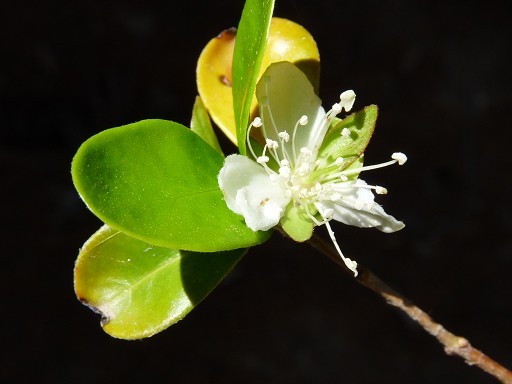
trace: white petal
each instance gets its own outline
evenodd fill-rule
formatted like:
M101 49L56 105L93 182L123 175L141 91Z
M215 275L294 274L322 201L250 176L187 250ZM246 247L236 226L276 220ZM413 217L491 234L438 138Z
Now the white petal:
M364 228L375 227L380 230L388 233L397 231L401 229L405 226L401 221L396 220L393 216L386 214L382 207L374 202L374 196L370 189L363 187L367 185L363 180L358 180L354 183L339 183L332 188L343 196L340 200L335 202L329 201L321 201L318 204L322 210L333 209L334 211L333 219L342 222L346 224Z
M226 158L224 165L219 174L218 179L219 185L224 194L227 205L234 212L243 216L248 227L254 231L261 230L267 230L278 224L286 206L291 199L287 196L285 186L279 181L271 181L269 176L262 166L244 156L238 155L231 155Z
M301 148L306 147L313 151L318 150L324 138L327 128L325 120L325 112L321 105L321 101L315 93L313 87L304 73L293 64L284 61L271 64L264 73L257 85L256 93L260 107L260 113L268 138L279 142L279 132L287 131L292 138L295 125L303 116L307 116L307 125L298 125L294 143L290 140L285 146L288 153L292 154L292 145L294 145L296 153L299 153Z

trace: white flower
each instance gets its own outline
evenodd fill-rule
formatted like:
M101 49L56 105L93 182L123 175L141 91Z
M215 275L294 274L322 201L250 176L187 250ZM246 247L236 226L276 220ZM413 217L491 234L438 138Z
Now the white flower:
M219 185L224 194L228 207L234 212L243 216L247 225L253 230L267 230L279 224L288 206L299 207L315 225L325 225L337 250L347 266L357 275L357 263L343 256L329 223L331 219L359 227L375 227L385 232L393 232L403 228L404 224L386 213L374 200L373 189L379 194L388 193L384 187L371 186L356 177L360 172L406 161L405 154L394 153L391 161L378 165L362 167L358 161L348 166L344 164L345 159L340 157L331 163L318 152L333 118L343 110L350 111L356 98L353 90L341 93L340 100L326 113L307 78L297 67L287 62L271 64L258 84L256 93L260 107L260 116L253 121L247 130L247 142L249 150L255 161L245 156L233 155L227 157L218 177ZM265 144L261 152L257 155L249 139L252 127L261 129ZM350 136L350 131L345 128L340 134L346 138Z

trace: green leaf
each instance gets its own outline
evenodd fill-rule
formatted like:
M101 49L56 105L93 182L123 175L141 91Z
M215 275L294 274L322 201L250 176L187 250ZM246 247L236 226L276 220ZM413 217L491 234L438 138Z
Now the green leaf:
M250 108L267 41L274 4L274 0L246 0L237 32L233 57L232 72L233 103L236 127L237 127L237 138L239 151L241 155L246 155L246 131L248 124L250 112Z
M195 253L154 246L128 236L116 230L104 226L84 244L75 266L74 280L77 297L85 304L102 315L102 325L105 331L112 336L124 339L138 339L154 335L180 320L211 292L242 257L246 250L241 249L216 253Z
M188 128L173 122L161 120L145 120L140 122L104 131L87 140L79 149L73 160L72 169L73 180L76 188L90 209L106 224L131 236L154 245L184 250L210 252L247 247L261 243L269 237L269 232L253 231L247 227L242 217L229 210L218 185L217 176L223 164L224 158Z
M363 154L369 142L374 131L378 114L378 107L375 105L371 105L348 116L344 120L335 119L326 135L319 153L319 158L326 158L331 163L335 161L339 156L344 159L344 169L346 169ZM344 136L340 133L346 128L351 132L348 136Z
M206 142L214 149L220 154L223 155L223 153L221 149L215 133L212 126L208 112L201 98L197 95L194 105L192 114L191 125L191 130L194 132Z

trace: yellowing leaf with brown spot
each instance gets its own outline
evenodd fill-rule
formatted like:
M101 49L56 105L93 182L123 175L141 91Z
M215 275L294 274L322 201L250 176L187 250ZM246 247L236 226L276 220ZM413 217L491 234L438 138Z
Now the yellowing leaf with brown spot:
M231 73L233 53L236 36L236 29L229 29L224 31L208 43L200 55L197 66L197 84L199 93L214 122L233 143L237 143L231 84ZM274 62L287 61L295 63L307 76L318 92L319 73L320 69L318 48L311 34L302 26L289 20L280 18L273 18L271 23L268 41L259 76L261 76L269 65ZM257 101L254 97L250 110L253 116L257 116Z

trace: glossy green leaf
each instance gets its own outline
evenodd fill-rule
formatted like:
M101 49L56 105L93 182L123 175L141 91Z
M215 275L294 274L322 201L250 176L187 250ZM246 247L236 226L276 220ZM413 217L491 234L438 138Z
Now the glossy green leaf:
M213 129L209 115L207 110L201 98L197 96L194 103L191 122L191 130L194 132L206 142L214 149L220 154L223 155L223 153L221 149L216 135Z
M337 119L334 121L326 135L319 153L319 157L326 158L333 163L339 156L345 160L343 169L347 168L363 154L369 142L374 131L378 114L378 107L375 105L370 105L361 110L354 113L341 120ZM347 137L341 134L346 127L350 133Z
M90 209L106 224L131 236L154 245L178 249L210 252L247 247L261 243L268 238L269 232L254 232L245 225L243 218L229 210L218 185L217 176L223 164L224 158L188 128L173 122L161 120L145 120L140 122L104 131L87 140L79 149L73 160L72 169L73 180L76 188Z
M239 152L244 155L246 154L246 131L248 124L252 99L254 94L257 80L264 54L267 41L272 14L274 6L274 0L246 0L237 32L234 51L232 70L233 103L235 120L237 131L237 137Z
M75 290L78 298L89 307L102 315L102 325L105 331L112 336L124 339L137 339L154 335L180 320L211 292L242 257L246 250L241 249L216 253L195 253L154 246L128 236L116 230L104 226L84 244L77 260L75 268Z

